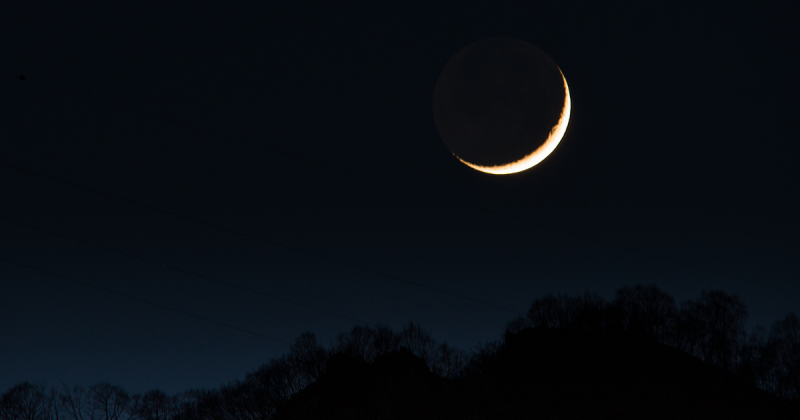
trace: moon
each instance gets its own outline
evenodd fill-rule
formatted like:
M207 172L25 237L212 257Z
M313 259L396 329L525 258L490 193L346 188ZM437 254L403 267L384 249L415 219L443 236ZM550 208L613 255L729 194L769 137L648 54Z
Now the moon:
M565 134L571 111L569 88L565 77L554 61L536 46L516 38L498 37L479 41L465 47L450 59L436 81L433 98L433 114L438 133L450 151L463 163L476 170L492 174L511 174L526 170L541 162L555 149Z

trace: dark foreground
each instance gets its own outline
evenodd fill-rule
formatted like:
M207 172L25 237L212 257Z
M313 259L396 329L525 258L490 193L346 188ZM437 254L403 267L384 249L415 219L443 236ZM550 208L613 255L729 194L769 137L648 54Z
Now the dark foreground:
M800 404L779 399L732 375L710 366L676 349L640 338L624 335L595 334L565 330L530 329L506 336L506 345L484 365L481 371L465 378L445 379L432 374L422 360L405 349L385 355L368 364L340 355L333 356L328 363L327 371L316 382L294 395L275 415L276 420L303 419L445 419L473 420L486 419L748 419L800 419Z

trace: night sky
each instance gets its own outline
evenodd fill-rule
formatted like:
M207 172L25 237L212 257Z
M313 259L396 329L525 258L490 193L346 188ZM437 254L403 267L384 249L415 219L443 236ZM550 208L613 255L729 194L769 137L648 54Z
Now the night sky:
M769 324L800 308L800 215L797 119L799 98L796 15L789 7L713 2L548 3L434 2L388 6L383 2L163 2L16 2L2 5L0 23L0 392L21 381L87 386L104 380L138 393L157 387L168 392L219 386L286 352L296 336L311 330L324 345L359 322L386 324L398 330L409 321L421 324L438 340L467 350L480 341L499 339L506 324L545 293L596 291L610 300L619 286L654 283L680 301L699 298L702 290L720 289L739 296L749 305L749 326ZM553 154L529 171L507 176L488 175L466 167L450 153L438 135L432 116L433 85L454 53L475 41L494 36L513 36L538 46L559 65L569 84L573 111L565 137Z

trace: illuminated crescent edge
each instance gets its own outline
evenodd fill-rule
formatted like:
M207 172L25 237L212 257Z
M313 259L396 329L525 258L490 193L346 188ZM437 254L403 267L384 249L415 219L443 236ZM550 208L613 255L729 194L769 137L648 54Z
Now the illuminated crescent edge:
M565 93L565 103L558 123L552 128L546 141L538 148L530 154L525 156L519 160L507 164L495 166L482 166L470 163L462 159L454 154L461 162L476 170L492 174L508 174L520 172L528 169L539 163L549 155L557 146L563 137L567 127L570 116L571 108L571 103L568 86L565 77L559 68L564 83Z

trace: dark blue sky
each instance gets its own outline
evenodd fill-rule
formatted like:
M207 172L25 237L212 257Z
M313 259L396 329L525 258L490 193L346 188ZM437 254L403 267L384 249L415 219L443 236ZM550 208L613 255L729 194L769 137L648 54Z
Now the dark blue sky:
M680 301L699 297L702 290L719 289L741 296L750 308L750 325L768 325L792 311L800 313L797 134L798 66L790 11L778 7L726 4L654 7L650 2L534 5L530 2L412 6L308 4L281 9L272 2L137 2L128 5L67 2L14 2L0 12L0 260L0 391L22 380L82 386L106 380L136 393L155 387L170 392L222 384L289 350L287 345L165 310L8 262L12 261L289 342L309 330L325 344L355 322L196 277L190 271L370 323L382 322L398 329L410 319L431 331L436 339L468 350L479 340L495 340L514 313L329 261L335 260L523 312L534 298L549 292L597 291L608 299L623 285L655 283ZM552 155L531 170L512 176L492 176L469 169L450 154L436 132L430 108L434 82L451 56L470 43L492 36L515 36L540 47L560 66L570 86L574 111L566 136ZM21 223L157 262L149 263L27 227Z

